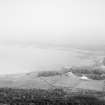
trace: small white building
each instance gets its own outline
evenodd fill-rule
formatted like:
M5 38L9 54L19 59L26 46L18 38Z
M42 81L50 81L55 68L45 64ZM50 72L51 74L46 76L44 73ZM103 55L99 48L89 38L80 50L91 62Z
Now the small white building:
M80 79L84 80L88 80L90 79L86 76L84 75L83 74L81 78L80 76Z

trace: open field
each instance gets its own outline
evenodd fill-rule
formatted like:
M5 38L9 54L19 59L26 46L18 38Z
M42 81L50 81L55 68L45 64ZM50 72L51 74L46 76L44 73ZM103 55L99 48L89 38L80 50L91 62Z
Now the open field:
M77 88L86 89L99 91L103 91L104 87L104 80L95 80L91 79L87 80L83 80L78 76L74 74L73 75L69 75L69 76L65 74L61 75L49 76L45 77L41 76L43 77L38 77L35 75L33 74L35 73L30 73L32 74L25 74L18 77L17 78L13 77L9 76L11 77L2 77L0 80L0 87L3 88L1 87L17 88L26 88L31 89L29 88L43 89L58 88L71 88L75 89Z

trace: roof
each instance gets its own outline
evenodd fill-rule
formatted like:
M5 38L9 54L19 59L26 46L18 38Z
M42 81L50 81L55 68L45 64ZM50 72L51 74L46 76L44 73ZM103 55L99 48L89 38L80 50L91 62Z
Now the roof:
M89 80L89 78L84 75L81 77L80 78L84 80Z

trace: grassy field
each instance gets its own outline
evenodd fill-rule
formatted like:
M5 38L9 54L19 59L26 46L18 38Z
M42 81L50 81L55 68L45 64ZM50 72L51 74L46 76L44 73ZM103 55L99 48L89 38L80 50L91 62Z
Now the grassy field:
M17 78L13 77L4 77L0 78L0 85L1 89L3 87L18 88L24 88L28 89L32 88L41 89L59 88L66 88L64 87L71 89L71 88L74 89L78 88L91 90L102 91L103 91L104 85L104 80L98 80L92 79L86 80L82 80L80 76L74 74L68 75L65 73L66 74L55 75L55 74L51 76L52 75L48 76L49 75L45 76L46 75L42 76L38 76L35 74L34 76L34 73L29 73L31 74L26 75L28 74L25 74L21 76L15 77Z

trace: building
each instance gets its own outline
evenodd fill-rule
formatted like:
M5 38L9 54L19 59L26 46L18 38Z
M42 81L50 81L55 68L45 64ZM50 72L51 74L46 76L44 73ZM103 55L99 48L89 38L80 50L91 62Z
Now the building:
M84 75L83 74L81 78L80 76L80 79L85 80L89 80L89 78Z

